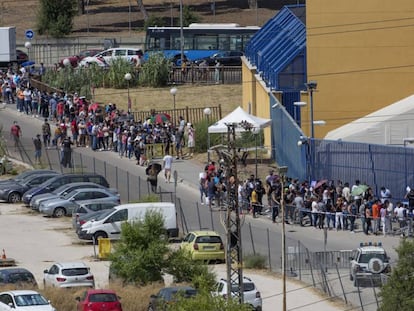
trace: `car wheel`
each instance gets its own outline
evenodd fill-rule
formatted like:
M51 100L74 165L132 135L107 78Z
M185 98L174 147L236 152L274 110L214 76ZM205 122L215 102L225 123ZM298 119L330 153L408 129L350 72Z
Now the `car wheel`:
M21 201L21 195L17 192L12 192L10 195L9 193L8 202L12 203L16 203Z
M98 232L94 234L94 244L97 245L98 245L98 240L101 238L107 238L107 237L106 233L102 232Z
M66 212L64 208L60 207L59 207L55 209L53 213L53 216L58 218L61 217L65 216L66 214Z

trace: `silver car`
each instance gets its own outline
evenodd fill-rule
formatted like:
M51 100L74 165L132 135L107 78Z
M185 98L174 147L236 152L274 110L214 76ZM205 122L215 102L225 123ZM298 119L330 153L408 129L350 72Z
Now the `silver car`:
M44 276L43 278L44 288L49 287L59 287L63 288L78 287L89 287L94 288L95 286L94 277L89 268L85 263L81 262L64 262L53 264L51 268L47 270L44 270Z
M35 210L39 210L40 204L46 201L51 199L55 199L63 196L77 189L86 188L92 188L107 189L113 193L118 194L116 189L109 188L109 189L102 185L91 182L76 182L74 183L66 184L56 189L50 193L46 193L37 195L33 197L30 201L30 205L31 209Z
M39 205L39 210L40 212L49 216L60 217L67 215L70 216L74 208L78 206L79 202L87 200L97 200L101 201L114 202L120 205L120 198L119 194L114 194L110 191L106 189L90 188L84 188L75 190L61 197L45 201Z
M95 216L98 211L98 213L105 210L113 208L113 207L118 205L118 203L116 202L110 202L97 200L93 200L91 201L83 201L73 210L72 215L72 224L73 228L77 229L81 225L80 221L82 218L83 220L86 215L94 214Z

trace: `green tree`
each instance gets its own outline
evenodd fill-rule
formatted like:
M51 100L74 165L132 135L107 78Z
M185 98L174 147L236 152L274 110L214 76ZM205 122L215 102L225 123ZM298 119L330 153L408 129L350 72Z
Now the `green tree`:
M114 251L109 258L112 259L111 270L116 276L120 278L126 283L133 283L143 285L147 284L151 282L162 281L162 270L166 265L165 256L168 252L168 242L163 217L160 213L152 212L147 212L143 220L139 220L132 223L125 222L122 226L122 234L119 243L114 245Z
M398 262L387 282L382 288L380 295L382 299L381 305L379 309L381 311L392 311L396 310L403 311L409 311L414 310L414 298L413 294L414 290L414 241L405 239L403 239L396 250L398 255Z
M195 23L200 22L200 17L194 12L192 8L188 6L184 6L183 9L183 26L188 26L192 23Z
M78 5L77 0L40 0L39 9L37 13L37 30L40 35L49 35L56 38L60 38L70 34L73 28L73 19L77 12Z

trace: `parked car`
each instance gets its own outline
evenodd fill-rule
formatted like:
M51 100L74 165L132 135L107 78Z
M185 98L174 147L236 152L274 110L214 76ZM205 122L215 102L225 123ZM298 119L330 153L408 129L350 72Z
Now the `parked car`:
M95 288L94 278L93 274L90 272L90 268L83 262L63 262L53 264L51 268L47 270L44 270L44 277L43 279L44 287L59 287L63 288L78 287L88 287Z
M53 173L56 171L50 170L46 170L40 169L38 170L27 170L19 174L14 177L8 179L4 179L0 180L0 187L1 189L2 185L9 183L20 182L30 177L30 176L44 174Z
M151 295L149 305L147 310L149 311L166 310L168 304L173 303L176 299L179 294L186 298L191 298L197 295L197 291L193 288L188 286L177 286L175 287L167 287L163 288L155 295Z
M117 48L112 48L101 52L93 56L86 57L78 63L81 66L87 66L94 63L100 66L110 65L113 60L118 58L122 58L131 62L139 61L142 57L143 53L141 49L131 48L126 48L121 47Z
M60 67L64 67L64 60L67 59L69 60L72 67L77 67L79 62L86 57L90 57L102 52L102 49L86 49L88 50L83 50L79 52L79 54L66 57L62 58L59 62Z
M6 268L0 269L0 285L11 284L12 284L16 286L27 286L37 287L37 283L34 276L33 275L30 271L24 268L10 267L12 268Z
M50 303L46 298L37 292L32 290L11 290L13 291L0 292L0 311L12 310L15 311L57 311Z
M33 196L40 194L49 193L53 191L63 185L72 183L77 182L91 182L105 186L107 188L109 188L109 184L106 179L102 176L98 174L90 173L85 173L81 174L62 174L38 186L31 189L25 193L22 199L25 204L28 205Z
M95 220L100 217L101 217L102 214L107 213L108 210L103 210L99 211L85 214L81 214L77 219L75 225L75 232L79 235L82 225L89 221Z
M106 189L105 186L90 182L75 182L77 183L72 183L61 186L53 191L49 193L40 194L33 197L30 201L29 206L34 210L38 210L41 203L48 200L58 198L69 193L74 190L82 188L93 188ZM116 195L118 193L116 189L112 189L107 189Z
M222 240L220 236L217 232L211 231L193 231L189 232L183 240L180 247L186 250L190 253L193 260L212 261L216 261L225 262L225 253L224 246Z
M76 297L77 302L77 311L122 311L122 306L120 300L115 291L106 289L90 289L86 291L81 297Z
M81 223L80 220L81 216L92 215L90 214L96 215L95 213L110 209L118 205L120 205L116 202L110 202L98 200L93 200L91 201L86 201L78 202L78 206L73 210L72 215L72 224L73 228L75 228L80 227ZM83 223L86 222L84 217L83 219L82 217Z
M29 58L28 54L21 50L17 49L16 52L17 63L20 65L21 64L29 60Z
M217 60L222 66L241 66L242 63L241 58L244 54L243 52L239 51L220 51L216 53L215 53L209 57L202 58L194 61L194 63L198 65L205 60L206 60L208 66L214 66Z
M250 305L254 310L258 311L262 311L262 301L261 294L258 290L255 284L251 279L247 277L243 277L243 299L244 303ZM228 296L227 285L227 281L223 279L220 279L216 286L215 290L212 294L216 296L220 296L226 299ZM232 287L232 297L234 294L239 289L236 287Z
M49 216L59 217L72 215L73 210L77 207L77 202L89 200L88 201L98 200L102 202L103 201L112 202L118 205L120 204L120 198L119 194L115 194L110 191L106 189L92 188L80 188L82 189L77 189L67 194L60 197L42 202L39 206L39 212L40 212Z
M0 187L0 200L4 200L10 203L15 203L21 201L23 194L27 191L59 175L56 171L53 173L43 174L37 175L33 175L19 182L5 184Z

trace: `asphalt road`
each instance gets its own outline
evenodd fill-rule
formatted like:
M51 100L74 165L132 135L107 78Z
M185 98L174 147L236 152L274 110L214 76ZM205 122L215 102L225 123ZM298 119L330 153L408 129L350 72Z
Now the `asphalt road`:
M189 160L180 160L173 164L173 169L178 171L179 180L176 190L177 196L181 201L188 229L211 228L224 235L223 221L224 213L217 211L212 213L204 206L196 205L199 200L198 183L198 174L203 168ZM242 217L242 232L243 250L244 254L256 252L271 258L270 262L274 271L280 271L281 245L281 225L272 223L267 217L253 219L248 214ZM399 237L366 236L360 232L353 234L347 231L329 231L327 239L326 250L351 250L357 248L360 242L377 242L381 241L389 253L392 260L396 261L396 254L394 248L398 245ZM299 241L308 248L310 252L324 250L324 235L322 230L294 225L286 225L286 247L296 247ZM11 107L0 111L0 121L7 136L13 120L18 120L25 138L30 138L40 131L42 121L29 116L21 115ZM76 148L75 153L92 156L101 161L118 167L119 170L123 170L135 176L140 176L144 181L146 178L144 168L136 166L134 161L119 158L118 154L111 152L94 152L87 148ZM117 184L124 201L125 195L124 191L131 182L117 178ZM348 278L344 278L345 292L350 293L356 292ZM161 184L166 191L174 192L174 184ZM355 305L360 304L358 295L350 302ZM91 163L83 163L83 166L92 171ZM367 294L366 300L372 301L372 291ZM376 307L371 309L372 303L363 310L376 310ZM109 180L111 187L115 185Z

